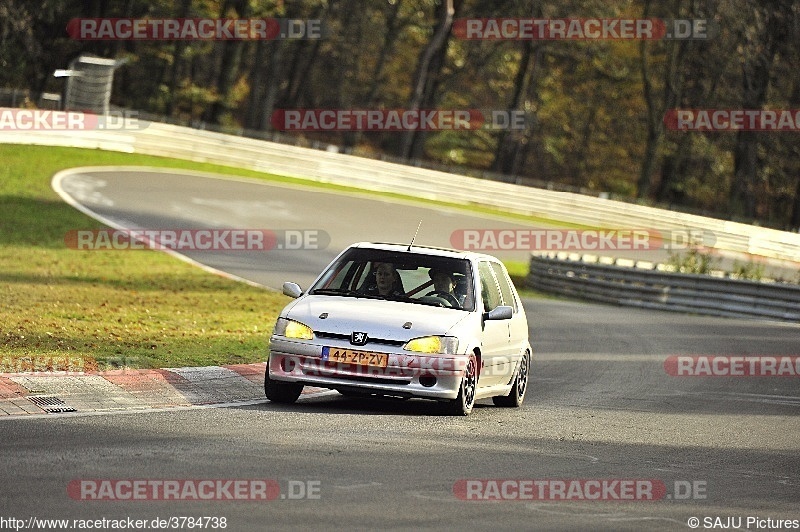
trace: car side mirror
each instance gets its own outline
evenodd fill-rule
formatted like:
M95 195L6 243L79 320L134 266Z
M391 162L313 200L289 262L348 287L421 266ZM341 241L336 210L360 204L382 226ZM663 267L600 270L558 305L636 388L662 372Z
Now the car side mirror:
M486 320L504 320L511 319L513 315L513 310L511 306L498 306L486 314Z
M297 298L301 296L303 292L300 286L293 282L284 282L282 289L283 294L293 298Z

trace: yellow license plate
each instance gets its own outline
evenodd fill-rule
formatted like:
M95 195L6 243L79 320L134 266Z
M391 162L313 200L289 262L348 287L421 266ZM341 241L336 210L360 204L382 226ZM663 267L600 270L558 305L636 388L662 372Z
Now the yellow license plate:
M388 354L353 350L337 348L323 347L323 360L339 363L380 367L385 368L388 364Z

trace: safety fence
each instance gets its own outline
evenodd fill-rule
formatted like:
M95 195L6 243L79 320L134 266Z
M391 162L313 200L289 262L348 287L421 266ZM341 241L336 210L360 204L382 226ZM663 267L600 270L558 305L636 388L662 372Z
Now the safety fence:
M578 257L567 258L566 254L550 254L531 255L529 275L526 282L530 287L546 292L613 304L720 316L775 319L800 323L800 286L786 283L766 283L701 275L669 272L661 265L646 264L646 268L596 262L597 256L590 263Z

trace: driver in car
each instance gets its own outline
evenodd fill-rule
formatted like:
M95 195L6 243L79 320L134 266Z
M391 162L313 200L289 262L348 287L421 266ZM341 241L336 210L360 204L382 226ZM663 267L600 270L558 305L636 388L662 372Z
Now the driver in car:
M431 268L429 271L429 275L433 283L433 292L431 292L427 295L442 295L449 294L457 302L460 307L463 303L463 295L461 298L455 291L456 283L454 279L454 274L446 270Z

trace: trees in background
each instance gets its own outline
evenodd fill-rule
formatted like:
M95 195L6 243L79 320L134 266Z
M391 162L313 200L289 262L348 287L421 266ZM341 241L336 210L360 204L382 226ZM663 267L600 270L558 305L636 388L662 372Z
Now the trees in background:
M516 111L527 117L524 129L423 132L303 132L304 137L338 144L356 153L380 154L505 173L522 183L548 181L599 192L785 228L800 228L800 139L797 132L679 132L666 129L663 114L674 108L743 109L800 109L800 7L792 0L628 0L611 4L597 0L302 0L289 2L278 0L0 0L0 86L57 91L63 82L51 76L81 52L130 59L116 74L113 104L165 115L177 121L269 131L275 109L310 108L430 108ZM324 39L257 41L75 41L66 36L66 22L74 17L228 18L273 17L322 20L327 32ZM453 32L455 20L487 17L710 19L718 31L707 40L601 41L464 40Z

